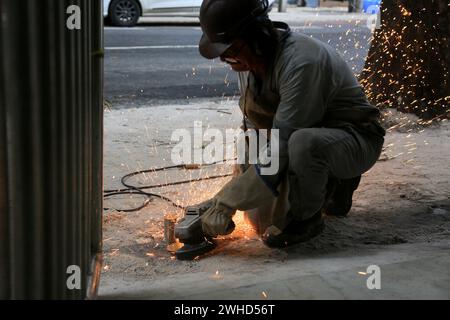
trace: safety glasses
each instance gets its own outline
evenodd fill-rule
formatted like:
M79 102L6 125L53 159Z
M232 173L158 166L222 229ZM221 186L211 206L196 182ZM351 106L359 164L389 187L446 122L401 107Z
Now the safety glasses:
M246 44L245 45L245 42L238 46L237 46L234 44L225 51L221 56L224 61L231 63L236 63L237 61L235 58L240 54Z

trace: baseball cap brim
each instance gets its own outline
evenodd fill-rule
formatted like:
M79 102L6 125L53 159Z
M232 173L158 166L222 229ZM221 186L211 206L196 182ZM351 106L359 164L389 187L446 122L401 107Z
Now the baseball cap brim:
M218 57L224 53L231 45L231 43L229 44L218 42L211 42L208 37L204 34L203 34L200 40L199 44L199 48L200 54L204 57L208 59L214 59Z

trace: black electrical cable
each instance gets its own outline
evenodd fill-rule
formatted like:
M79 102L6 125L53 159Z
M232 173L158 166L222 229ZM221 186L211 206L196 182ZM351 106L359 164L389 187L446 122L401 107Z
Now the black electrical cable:
M227 177L231 176L233 174L225 174L223 175L218 175L207 177L195 179L185 180L168 183L152 185L139 187L131 186L127 184L125 186L128 188L113 190L105 190L104 193L108 193L106 194L117 192L123 192L135 190L136 187L140 190L159 188L163 187L170 186L185 184L195 182L220 178Z
M134 212L139 211L148 206L153 197L167 201L176 208L185 209L185 207L178 204L169 198L158 194L145 191L144 190L189 183L207 180L222 178L232 176L232 174L226 174L194 179L179 181L168 183L144 186L137 186L127 183L127 180L140 174L151 173L173 169L188 169L188 167L184 165L177 165L173 166L170 166L140 171L133 172L126 175L121 178L122 185L126 187L125 189L109 190L104 190L104 199L114 196L121 195L126 195L133 194L146 196L147 198L141 206L129 209L115 209L120 212ZM213 165L226 162L227 160L212 163L207 165ZM109 208L105 208L105 210L109 210ZM199 169L198 167L193 169Z
M180 205L179 205L173 201L171 199L161 195L153 193L151 193L139 190L128 190L130 191L125 191L121 192L105 194L104 197L105 198L118 195L130 194L143 195L148 197L141 206L135 208L129 209L115 209L119 212L134 212L139 211L148 206L148 205L151 201L152 197L154 197L159 198L168 202L173 205L173 206L181 209L185 209L186 208ZM105 210L109 210L109 208L105 208Z

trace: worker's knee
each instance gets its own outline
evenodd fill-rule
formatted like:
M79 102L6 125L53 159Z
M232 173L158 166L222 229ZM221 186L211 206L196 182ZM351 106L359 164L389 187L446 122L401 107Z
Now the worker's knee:
M289 158L290 163L304 163L312 160L320 156L319 152L324 144L325 143L317 129L313 128L308 128L306 129L300 129L292 133L292 134L288 142Z

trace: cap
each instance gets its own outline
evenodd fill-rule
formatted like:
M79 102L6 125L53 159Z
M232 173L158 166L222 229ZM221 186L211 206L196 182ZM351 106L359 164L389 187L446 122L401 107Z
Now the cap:
M232 43L242 32L249 25L257 18L261 16L267 16L269 9L268 0L204 0L200 9L200 23L203 33L199 45L199 50L201 55L208 59L212 59L216 58L226 51L230 47Z

